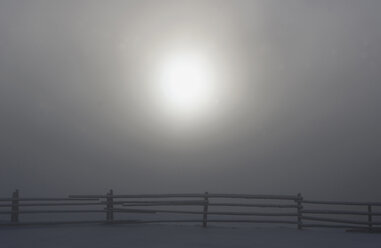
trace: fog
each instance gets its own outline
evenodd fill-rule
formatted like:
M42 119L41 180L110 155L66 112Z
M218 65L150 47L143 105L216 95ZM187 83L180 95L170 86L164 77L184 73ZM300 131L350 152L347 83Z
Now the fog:
M381 115L381 2L377 0L221 1L83 1L1 0L0 8L0 194L7 197L16 188L28 196L104 193L111 188L117 193L164 193L189 192L295 194L300 192L307 198L354 200L380 200L381 179ZM190 120L186 125L172 120L161 111L153 90L156 78L155 67L163 56L174 47L183 45L201 47L217 64L219 92L216 107L203 119Z

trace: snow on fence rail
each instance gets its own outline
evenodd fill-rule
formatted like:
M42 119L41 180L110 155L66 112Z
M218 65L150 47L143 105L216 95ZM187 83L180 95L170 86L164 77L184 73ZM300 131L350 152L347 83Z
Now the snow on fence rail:
M10 198L0 198L0 215L11 217L6 221L0 221L0 225L56 224L103 223L117 224L130 223L158 223L199 222L205 227L210 223L258 223L281 224L293 224L299 229L311 227L320 227L364 229L371 231L381 225L381 221L375 221L374 217L381 216L381 211L373 211L377 207L381 207L381 202L352 202L304 200L301 194L293 195L263 195L241 194L214 194L206 192L202 194L161 194L115 195L112 190L103 195L72 195L61 198L21 198L17 189ZM29 214L68 214L71 213L97 213L105 214L105 219L99 220L53 221L45 222L41 221L27 222L18 220L20 215ZM330 207L334 205L341 206L350 206L365 208L360 210L326 209L321 209L322 205ZM160 215L161 214L182 216L175 219L156 219L145 216ZM140 215L145 217L138 220L130 219L132 215ZM196 219L185 219L184 215L200 216ZM115 214L128 216L128 218L120 219L115 218ZM270 211L254 211L246 209L259 209L272 210ZM182 209L168 209L167 207L182 207ZM345 219L338 217L343 215L352 217ZM357 219L353 217L363 217L367 219ZM39 207L40 209L29 209ZM221 220L221 216L226 217Z

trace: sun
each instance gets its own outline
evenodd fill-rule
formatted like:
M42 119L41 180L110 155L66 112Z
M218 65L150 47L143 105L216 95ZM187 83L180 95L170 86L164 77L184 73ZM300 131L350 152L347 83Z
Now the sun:
M160 72L160 95L167 109L178 116L186 116L204 113L210 106L214 99L214 73L209 59L204 55L194 51L181 51L169 55L162 61Z

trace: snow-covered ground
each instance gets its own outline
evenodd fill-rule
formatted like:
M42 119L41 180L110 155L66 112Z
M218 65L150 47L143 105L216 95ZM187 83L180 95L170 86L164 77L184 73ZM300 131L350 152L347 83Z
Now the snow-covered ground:
M381 248L381 234L355 233L348 233L343 230L327 230L317 229L300 231L291 228L263 227L222 227L212 226L205 228L198 226L174 225L161 225L157 224L147 225L135 225L101 225L26 227L0 227L0 248L10 248L37 247L41 248L68 247L94 248L103 247L111 248L122 247L142 247L146 248L155 247L248 247L304 247L313 247L326 248L330 247L361 248Z

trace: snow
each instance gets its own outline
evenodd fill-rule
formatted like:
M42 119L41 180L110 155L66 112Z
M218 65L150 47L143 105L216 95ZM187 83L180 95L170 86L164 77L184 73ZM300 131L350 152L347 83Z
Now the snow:
M354 247L369 248L381 248L381 234L359 233L349 233L342 230L313 229L300 231L292 228L272 227L252 227L248 226L238 227L228 227L212 226L205 228L198 226L161 224L132 224L128 225L97 225L45 226L33 227L29 226L19 227L0 227L0 248L7 248L40 247L38 248L53 247L89 247L93 248L104 247L110 248L129 247L142 247L146 248L155 247L222 247L296 247L326 247L341 247L350 248Z

